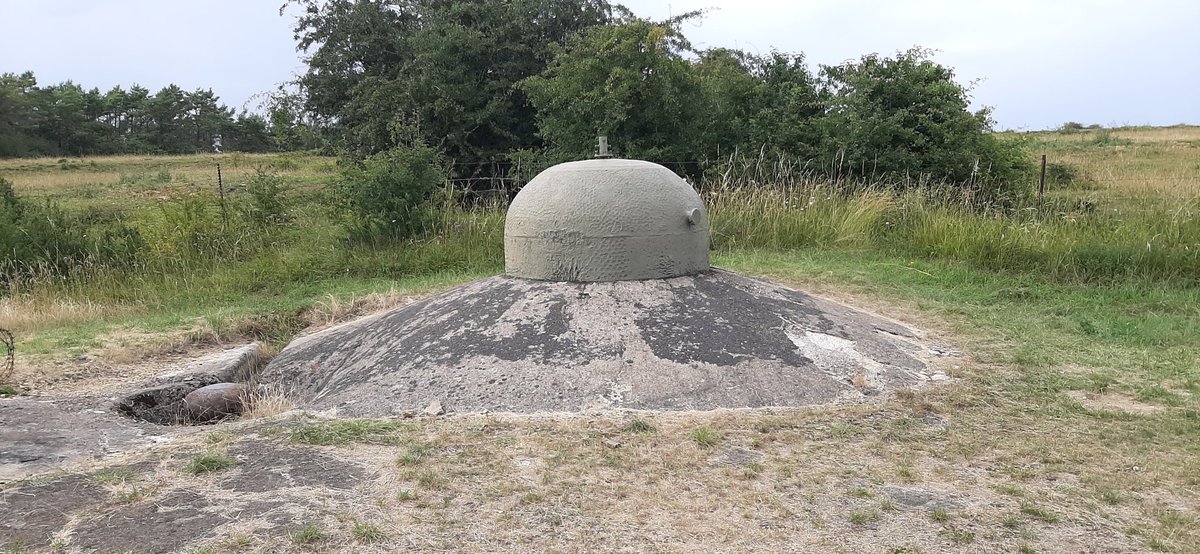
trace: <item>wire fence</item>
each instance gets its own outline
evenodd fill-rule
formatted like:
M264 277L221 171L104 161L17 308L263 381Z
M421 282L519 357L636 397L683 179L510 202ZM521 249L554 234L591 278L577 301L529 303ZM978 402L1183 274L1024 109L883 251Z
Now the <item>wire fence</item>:
M9 330L0 328L0 341L4 346L6 351L5 364L0 370L0 383L6 383L12 376L15 370L15 337Z

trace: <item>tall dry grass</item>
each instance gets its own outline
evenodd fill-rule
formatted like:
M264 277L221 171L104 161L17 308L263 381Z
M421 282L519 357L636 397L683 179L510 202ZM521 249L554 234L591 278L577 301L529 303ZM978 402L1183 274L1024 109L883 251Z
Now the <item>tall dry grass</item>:
M1167 183L1174 175L1191 179L1200 168L1189 170L1184 156L1160 156L1161 149L1186 147L1161 141L1143 146L1143 153L1104 158L1110 147L1063 150L1057 156L1087 172L1093 185L1052 190L1045 203L983 209L927 183L862 183L813 178L796 166L750 158L698 184L710 212L715 251L830 249L874 251L887 255L956 261L991 270L1027 273L1050 279L1083 282L1111 282L1121 280L1165 280L1195 284L1200 272L1200 193L1130 186L1125 178ZM188 213L182 203L167 203L137 210L126 222L140 229L149 254L126 267L85 267L69 276L31 274L0 292L0 326L29 330L223 303L239 305L239 312L254 311L246 299L263 298L273 311L312 310L306 320L334 321L354 312L403 300L391 292L352 300L340 283L367 280L420 279L424 276L481 275L502 271L504 206L498 203L466 210L461 200L448 193L438 198L434 223L421 238L401 243L349 244L325 194L296 187L289 192L289 225L265 226L243 221L231 233L215 207L216 196L195 195L186 202L211 204L203 214ZM101 159L96 165L122 164L123 170L151 169L136 164L160 163L161 158L134 159ZM298 167L312 170L329 160L302 157ZM206 156L172 160L181 166L209 164ZM223 238L210 244L233 246L210 251L204 236ZM22 161L16 162L55 168L57 161ZM57 170L64 180L76 170ZM275 161L288 167L287 157Z

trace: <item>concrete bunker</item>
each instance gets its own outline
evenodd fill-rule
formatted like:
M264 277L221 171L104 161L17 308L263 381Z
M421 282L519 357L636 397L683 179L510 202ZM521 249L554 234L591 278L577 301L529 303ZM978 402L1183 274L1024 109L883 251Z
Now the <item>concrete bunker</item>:
M699 196L689 184L664 166L645 161L618 159L596 159L558 164L537 175L522 189L509 206L505 227L505 272L512 277L557 281L590 282L667 278L700 273L709 269L709 233L707 213Z
M398 308L295 339L266 366L260 380L283 391L300 406L355 415L408 414L436 401L448 411L578 411L594 409L689 410L859 402L884 391L942 377L928 362L932 355L916 330L812 295L709 267L709 222L703 203L692 187L665 167L645 161L602 158L556 165L535 177L512 201L505 224L505 274L480 280Z

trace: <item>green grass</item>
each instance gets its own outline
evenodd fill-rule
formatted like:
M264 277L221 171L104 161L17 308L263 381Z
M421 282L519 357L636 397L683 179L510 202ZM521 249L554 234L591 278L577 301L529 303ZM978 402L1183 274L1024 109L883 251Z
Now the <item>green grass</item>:
M633 418L624 428L625 432L637 434L647 434L655 432L655 428L651 422L641 418Z
M419 485L426 488L435 489L443 487L447 481L445 477L434 469L424 469L415 474L415 479Z
M987 458L992 491L1020 504L1001 524L1015 529L1060 518L1073 521L1080 502L1129 513L1145 546L1183 551L1200 548L1183 515L1159 511L1147 500L1166 491L1192 502L1197 481L1190 469L1200 450L1200 278L1200 132L1196 128L1116 129L1107 135L1036 133L1028 140L1074 182L1054 181L1044 207L1028 205L1012 210L975 211L923 191L889 192L875 186L846 193L820 182L794 182L769 189L709 190L715 265L835 296L922 325L970 355L955 363L955 385L896 401L911 411L872 422L848 421L826 425L813 437L841 443L869 441L872 450L938 458L959 466ZM138 228L154 255L132 268L96 267L64 279L43 275L0 292L0 326L17 332L19 356L47 366L103 347L114 333L195 333L225 340L248 337L280 344L311 320L310 310L390 290L412 295L433 291L502 271L502 210L443 209L438 223L420 240L394 244L351 244L323 186L336 173L331 159L308 155L225 160L235 183L264 163L284 177L291 224L264 228L243 217L246 195L231 193L237 244L194 242L222 229L205 157L73 159L65 170L54 160L0 161L0 172L29 198L55 201L88 220L121 222ZM441 486L446 478L427 466L427 453L401 423L362 420L307 424L287 432L290 442L320 445L364 443L403 445L397 460L421 487ZM1079 476L1078 497L1044 499L1044 480L1060 472ZM1142 404L1158 411L1133 412L1078 400L1080 393ZM730 441L711 426L683 433L703 448ZM632 419L620 431L637 435L656 431L650 421ZM922 422L930 409L953 422L948 428L930 428ZM186 197L209 204L188 220ZM723 421L716 423L732 438L739 430Z
M221 452L212 451L195 456L189 460L184 469L185 472L193 475L198 475L217 472L233 467L238 464L236 460Z
M135 479L136 475L132 471L127 468L113 468L100 471L92 475L91 480L93 483L101 485L113 485L124 484Z
M318 524L309 524L298 530L289 533L289 538L294 544L303 545L309 545L327 540L328 537L323 528Z
M709 448L714 446L720 443L723 437L721 433L712 427L704 426L694 430L690 436L693 442L702 447Z
M387 534L378 526L372 523L366 522L355 522L351 529L351 536L357 541L364 544L371 544L380 542L387 539Z
M290 430L289 441L298 444L321 445L343 445L353 443L388 444L400 444L406 441L400 432L412 429L413 425L399 422L363 419L345 420L305 425Z
M878 521L882 518L882 514L879 510L872 508L867 509L860 509L852 511L849 516L849 520L852 524L861 525Z
M1057 523L1060 518L1051 511L1028 502L1022 502L1020 505L1020 512L1036 520L1047 523Z
M434 449L434 445L430 443L425 443L421 442L412 444L408 446L403 454L401 454L397 460L397 464L403 466L410 466L419 464L433 453Z

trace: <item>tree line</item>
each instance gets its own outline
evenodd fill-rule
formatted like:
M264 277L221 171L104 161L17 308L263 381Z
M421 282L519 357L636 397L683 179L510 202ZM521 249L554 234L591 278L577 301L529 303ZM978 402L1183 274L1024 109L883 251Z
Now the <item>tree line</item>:
M933 183L972 191L988 201L1022 193L1030 166L1019 146L995 138L988 109L970 110L970 88L956 82L953 70L933 61L930 51L916 48L889 56L870 54L853 61L810 69L802 53L773 52L762 55L724 48L696 49L681 30L683 23L703 15L694 12L664 21L643 20L618 4L598 0L292 0L303 11L293 30L309 68L296 82L303 109L317 123L327 143L359 160L398 148L427 144L449 161L453 176L469 177L591 156L598 134L606 134L618 155L657 161L693 177L722 170L733 156L749 156L793 170L839 178L859 178L896 184Z
M33 72L0 74L0 157L41 156L74 156L120 154L181 154L213 151L213 137L221 136L223 149L255 152L314 146L314 142L289 108L288 98L281 95L271 98L266 116L245 111L238 113L224 105L210 89L187 91L171 83L155 93L136 84L126 89L119 86L102 93L98 88L86 89L71 81L40 87Z

